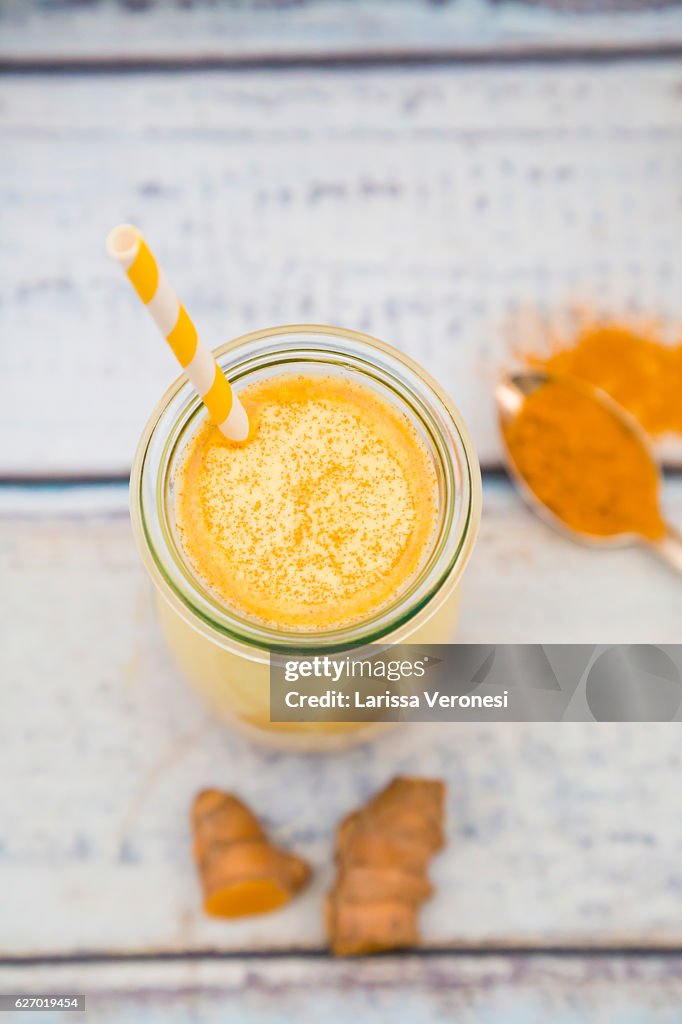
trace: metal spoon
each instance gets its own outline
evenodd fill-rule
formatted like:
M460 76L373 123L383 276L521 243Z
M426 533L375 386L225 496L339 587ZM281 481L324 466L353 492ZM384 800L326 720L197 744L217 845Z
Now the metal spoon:
M611 536L603 536L579 532L568 526L540 501L517 470L506 443L504 430L501 430L504 454L508 469L521 494L531 509L546 522L566 536L585 544L595 546L624 546L640 544L652 549L673 568L682 574L682 534L667 522L665 534L659 540L651 540L635 533L623 533ZM519 414L526 397L553 378L544 371L530 370L509 373L496 387L495 396L500 424L503 428ZM662 479L649 439L636 420L603 391L585 382L571 381L569 385L596 400L626 427L641 446L656 469L660 487Z

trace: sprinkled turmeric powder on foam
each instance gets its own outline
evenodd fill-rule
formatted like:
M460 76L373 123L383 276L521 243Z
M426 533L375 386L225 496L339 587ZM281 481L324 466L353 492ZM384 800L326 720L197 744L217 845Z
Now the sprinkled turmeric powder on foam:
M250 385L240 394L253 428L247 444L234 445L207 423L191 441L178 472L177 526L182 546L195 573L228 605L269 625L294 630L316 630L347 625L376 611L394 599L424 562L434 532L437 507L437 485L433 462L411 422L373 391L350 380L328 377L278 376Z

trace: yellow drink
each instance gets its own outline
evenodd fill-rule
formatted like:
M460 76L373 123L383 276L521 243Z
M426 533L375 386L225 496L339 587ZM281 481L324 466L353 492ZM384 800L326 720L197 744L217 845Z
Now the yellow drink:
M397 597L422 563L435 528L438 496L435 467L411 422L369 389L345 378L274 376L245 388L241 396L252 426L246 444L234 444L208 423L192 439L179 470L176 516L182 547L196 573L228 606L277 628L304 631L333 629L359 621Z
M253 335L225 347L217 358L236 383L252 424L249 439L243 444L230 443L208 421L186 385L180 382L165 397L142 438L131 481L132 515L142 553L157 588L157 605L168 643L183 670L220 718L290 747L327 747L343 737L366 734L368 723L272 723L269 716L269 652L287 650L320 654L374 642L444 643L453 640L461 573L472 548L480 513L480 481L476 459L454 409L426 374L390 348L364 336L328 328L288 328Z

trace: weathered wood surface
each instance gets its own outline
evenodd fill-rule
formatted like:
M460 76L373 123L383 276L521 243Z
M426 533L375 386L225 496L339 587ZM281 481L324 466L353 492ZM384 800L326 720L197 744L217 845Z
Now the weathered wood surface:
M219 59L238 62L258 60L354 58L360 56L426 56L445 53L461 55L526 55L541 52L611 52L631 49L654 50L682 44L682 17L678 3L647 0L548 0L538 3L512 2L498 5L491 0L441 0L437 3L415 0L303 0L296 2L166 3L162 1L139 3L103 1L48 4L35 0L5 0L0 8L0 57L13 62L81 60L108 60Z
M0 207L5 242L0 253L0 330L7 341L0 349L0 475L125 473L143 422L175 371L172 358L120 274L104 255L103 240L112 224L131 219L144 228L211 345L267 324L306 321L344 324L390 340L423 362L455 396L471 426L484 463L500 459L489 386L509 350L508 318L521 304L557 309L574 300L619 313L633 308L662 315L678 328L682 318L682 61L597 66L407 69L122 75L110 76L5 77L0 83L0 131L4 139Z
M423 914L424 934L428 946L682 945L679 906L682 818L678 781L682 767L678 725L632 724L409 725L390 733L379 742L340 754L304 758L262 751L215 725L178 678L153 621L149 588L132 542L122 486L106 514L81 516L77 502L52 515L49 496L41 516L15 515L21 495L3 493L4 514L0 522L0 621L2 625L2 714L0 718L0 955L317 949L322 946L321 898L330 880L330 847L334 823L397 771L433 774L449 779L449 848L433 865L440 896ZM504 486L486 486L483 534L468 577L460 633L462 641L667 642L679 641L680 579L639 551L589 553L540 528ZM190 856L187 811L194 792L209 784L237 788L264 816L277 839L309 855L317 872L311 890L280 914L234 924L203 918ZM682 519L682 486L670 489L671 508Z
M303 1024L317 1024L318 1020L351 1021L364 1024L395 1020L403 1024L443 1024L449 1022L499 1024L588 1024L679 1024L682 1001L682 957L611 957L517 956L406 956L332 963L321 959L230 960L159 963L0 968L0 987L4 991L85 992L88 1019L103 1024L223 1024L226 1020L258 1024L284 1024L292 1019ZM84 1014L16 1014L16 1021L42 1024L79 1024Z

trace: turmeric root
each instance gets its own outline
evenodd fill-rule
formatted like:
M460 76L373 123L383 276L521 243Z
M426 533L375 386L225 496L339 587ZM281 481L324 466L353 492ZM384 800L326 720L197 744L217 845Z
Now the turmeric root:
M192 822L194 837L194 855L198 868L203 891L205 912L214 916L233 917L268 912L286 904L308 881L310 870L308 864L297 856L278 849L270 843L264 830L249 808L235 796L215 790L203 790L195 799L192 810Z
M437 780L397 777L362 809L347 816L338 827L336 844L337 878L326 904L326 925L332 953L342 956L364 954L410 946L419 942L418 921L419 906L432 895L432 887L425 873L432 855L443 847L445 841L443 828L445 785Z
M399 901L408 904L417 905L429 899L433 891L430 881L422 874L404 870L379 867L352 866L340 869L334 889L334 896L343 902L358 902L362 903Z
M379 826L372 824L371 817L350 833L346 831L338 838L336 858L338 864L345 866L357 865L370 866L383 870L395 868L417 873L425 873L433 852L425 841L420 841L418 836L404 835L379 830Z
M360 955L413 946L419 942L416 908L413 904L397 901L376 901L365 903L349 903L332 896L329 900L327 926L332 937L332 952L338 956Z

